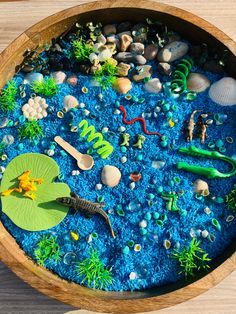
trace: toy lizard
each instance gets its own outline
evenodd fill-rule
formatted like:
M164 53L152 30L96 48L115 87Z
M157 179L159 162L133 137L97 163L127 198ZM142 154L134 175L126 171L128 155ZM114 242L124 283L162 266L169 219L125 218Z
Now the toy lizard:
M5 191L1 192L1 196L9 196L12 192L25 193L22 195L33 200L36 198L34 192L37 191L37 187L36 187L35 183L40 184L44 183L43 182L43 179L39 178L40 179L36 179L34 178L30 179L30 172L31 171L27 170L22 175L17 178L19 180L19 184L18 187L9 189Z
M55 200L59 203L74 209L77 211L79 211L89 218L94 215L97 214L101 215L106 221L110 229L113 238L115 238L115 235L108 216L104 210L102 208L106 204L102 203L95 203L81 198L76 194L72 192L71 193L71 197L64 197L58 198Z

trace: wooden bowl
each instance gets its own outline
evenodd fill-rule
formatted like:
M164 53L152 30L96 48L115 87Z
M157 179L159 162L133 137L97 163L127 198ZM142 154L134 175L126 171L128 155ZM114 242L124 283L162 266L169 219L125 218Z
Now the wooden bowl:
M210 289L232 272L236 267L235 241L212 265L212 270L209 274L200 276L193 281L180 281L172 285L138 292L107 292L94 290L66 281L44 268L37 265L21 250L14 239L0 222L0 259L22 279L41 292L51 297L80 308L97 311L117 313L130 313L150 311L172 306L192 298ZM0 88L14 75L16 66L22 62L24 53L27 48L33 48L41 44L50 42L52 38L57 37L71 27L75 22L100 21L106 23L130 20L134 22L143 21L147 17L160 20L193 42L206 43L222 51L227 48L230 52L227 65L227 70L230 75L236 77L236 45L234 41L218 29L204 20L192 14L168 5L144 0L126 0L110 1L106 0L78 6L62 11L47 18L28 29L21 35L5 50L0 54Z

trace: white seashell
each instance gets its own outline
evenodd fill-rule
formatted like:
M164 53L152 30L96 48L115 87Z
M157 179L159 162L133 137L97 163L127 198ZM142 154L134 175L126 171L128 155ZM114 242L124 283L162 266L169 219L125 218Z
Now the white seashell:
M99 43L103 43L101 44L105 45L107 40L106 41L106 37L102 34L97 37L97 42Z
M158 54L158 61L165 62L172 62L182 57L187 53L189 48L187 44L183 42L179 41L174 41L164 46L166 47L162 48Z
M84 109L83 112L84 115L87 116L90 114L90 111L86 109Z
M189 90L198 93L200 93L204 91L210 86L210 82L208 78L204 75L199 73L190 73L190 74L187 81L187 86Z
M66 79L66 74L64 72L60 71L57 71L52 73L52 77L53 77L56 83L56 84L60 85L59 84L65 83L64 82Z
M118 115L119 114L121 113L119 109L116 109L113 113Z
M210 233L206 230L204 230L201 232L201 236L204 238L207 238L209 234Z
M102 171L101 178L101 180L103 184L108 186L110 187L114 187L119 184L121 177L121 173L119 169L117 167L109 165L105 165Z
M38 120L43 118L47 116L47 111L46 113L45 107L47 108L48 106L45 99L38 96L34 98L30 98L28 101L28 103L24 104L22 108L23 114L27 119L34 119Z
M142 248L143 247L139 244L135 244L134 247L134 251L136 252L140 252Z
M78 100L73 96L72 95L68 95L64 97L63 102L63 108L64 108L68 111L73 108L75 108L79 106Z
M91 63L96 63L98 61L99 63L98 56L98 55L94 53L92 53L89 55L89 59Z
M148 227L147 226L147 221L145 220L143 220L139 222L139 227L144 228Z
M204 119L208 117L208 114L201 114L201 117L204 118Z
M136 272L131 272L129 275L129 279L132 280L134 280L138 278L138 276Z
M74 170L71 172L72 176L76 176L80 174L80 171L78 170Z
M212 84L209 90L209 96L211 100L218 104L223 106L227 106L236 105L236 81L234 78L230 77L225 77L220 80Z
M42 82L43 80L43 75L40 73L30 73L26 75L24 79L23 84L32 84L34 82Z
M102 188L102 184L98 183L100 184L96 184L95 189L97 190L101 190Z
M46 154L49 156L53 156L55 153L55 151L51 149L50 149L46 151Z
M105 127L102 129L102 133L107 133L109 130L109 128Z
M194 188L194 192L200 195L207 196L209 195L209 188L208 183L200 179L197 179L193 184Z
M127 157L126 156L122 156L120 160L122 164L123 163L126 163L127 161Z
M123 126L120 126L118 129L119 132L123 132L127 129Z
M86 105L84 103L80 103L78 106L78 108L82 108L80 109L85 108Z
M86 240L88 243L92 242L93 239L91 235L90 235L88 236L87 236Z
M130 189L133 190L134 189L136 185L135 186L135 182L131 182L129 185Z
M95 53L99 53L99 49L104 45L101 43L97 43L93 45L93 50Z
M161 91L162 87L162 85L159 79L158 78L154 78L150 80L145 83L144 88L146 91L150 93L157 94Z
M163 245L165 248L166 249L168 250L169 248L170 250L171 244L170 240L166 239L163 241Z
M211 211L209 207L205 207L204 210L204 211L208 216L211 212Z
M228 215L226 219L226 223L227 221L228 223L233 221L235 217L232 215Z
M209 125L213 124L213 120L212 119L208 119L207 121L206 119L206 124Z

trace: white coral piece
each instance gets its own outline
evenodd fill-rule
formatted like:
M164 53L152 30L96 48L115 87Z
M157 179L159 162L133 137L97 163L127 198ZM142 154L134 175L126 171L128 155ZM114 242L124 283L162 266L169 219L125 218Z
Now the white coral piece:
M28 101L28 103L24 104L22 108L23 114L28 120L32 120L34 119L38 120L43 118L47 116L47 112L46 110L48 107L47 103L46 105L46 101L44 98L37 96L34 98L30 98Z

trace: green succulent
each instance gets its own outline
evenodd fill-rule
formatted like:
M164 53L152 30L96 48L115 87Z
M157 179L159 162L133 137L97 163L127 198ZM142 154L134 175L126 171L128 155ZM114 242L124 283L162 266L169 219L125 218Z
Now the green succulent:
M59 88L54 78L49 77L47 78L46 78L41 81L36 81L32 83L31 88L35 93L43 95L49 97L56 95L59 91Z
M36 249L35 249L34 253L38 264L42 266L44 265L45 261L49 259L50 260L58 261L60 260L62 255L60 247L58 243L57 242L57 238L49 235L47 236L43 236L41 240L39 242Z
M0 91L0 107L2 111L6 112L14 110L16 106L16 101L17 91L18 91L16 83L14 80L10 80L7 84L7 85L4 89Z

